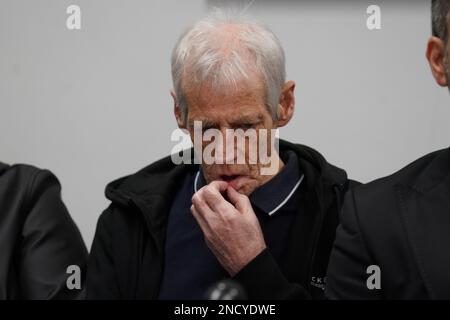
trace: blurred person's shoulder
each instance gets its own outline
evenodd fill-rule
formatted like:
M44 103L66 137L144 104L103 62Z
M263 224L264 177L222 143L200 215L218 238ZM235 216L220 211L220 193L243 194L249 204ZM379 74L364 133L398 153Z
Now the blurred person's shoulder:
M45 181L51 181L52 184L57 184L59 187L59 183L55 175L50 171L46 169L42 169L32 165L26 164L16 164L10 165L0 162L0 189L2 193L8 191L8 193L12 192L17 193L31 194L35 192L38 187Z
M353 208L354 218L363 233L367 235L366 240L383 238L386 242L393 241L400 236L399 231L404 222L405 216L409 216L410 212L405 207L409 203L415 199L420 199L423 195L433 191L434 187L447 179L450 171L450 149L442 149L428 154L418 159L396 172L390 175L356 187L347 196L345 208ZM423 208L422 211L427 212L432 212L433 208Z
M3 217L9 217L3 221L3 229L10 225L4 221L22 224L28 218L33 211L37 216L42 217L47 221L52 218L64 216L60 214L66 209L59 206L61 199L60 194L61 186L55 175L50 171L46 169L42 169L32 165L24 164L15 164L9 165L4 163L0 163L0 211Z
M430 153L414 161L398 171L390 175L359 186L352 191L357 202L369 206L377 205L377 207L390 206L390 201L380 202L381 199L392 200L395 198L396 194L395 190L399 188L406 188L413 192L423 193L445 179L450 170L450 149L447 148Z

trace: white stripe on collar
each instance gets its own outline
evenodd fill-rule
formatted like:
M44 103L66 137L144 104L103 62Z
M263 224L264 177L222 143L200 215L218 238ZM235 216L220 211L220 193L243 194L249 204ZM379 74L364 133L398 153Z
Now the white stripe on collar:
M303 173L299 180L293 188L287 197L274 209L267 214L270 216L272 215L281 208L291 197L297 189L303 180L304 179L304 175Z
M303 173L299 180L288 195L278 206L268 213L269 216L273 215L274 213L280 209L283 205L287 203L288 199L289 200L300 185L302 182L304 178L304 174ZM196 175L194 182L194 188L195 194L198 190L197 185L200 173L200 170L199 170Z
M194 183L194 188L195 194L198 190L197 187L198 177L199 179L200 170L199 170L196 175Z

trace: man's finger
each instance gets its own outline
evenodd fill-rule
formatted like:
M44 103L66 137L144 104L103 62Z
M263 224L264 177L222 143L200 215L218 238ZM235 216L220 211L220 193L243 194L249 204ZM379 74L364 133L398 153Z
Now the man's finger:
M219 191L219 193L221 193L225 192L228 186L228 183L224 181L216 180L214 181L213 181L207 186L210 186Z
M219 190L213 187L210 188L206 187L203 191L202 195L205 201L212 210L217 213L222 214L226 214L235 211L235 209L223 196L219 191ZM224 193L225 191L227 189L224 189Z
M233 187L229 186L228 185L227 191L228 197L231 202L236 208L239 212L245 213L247 211L245 210L250 203L248 197L236 191Z
M214 212L207 203L204 198L204 191L205 190L201 189L192 197L192 203L198 214L201 215L205 222L208 222L208 218L211 216L214 216Z

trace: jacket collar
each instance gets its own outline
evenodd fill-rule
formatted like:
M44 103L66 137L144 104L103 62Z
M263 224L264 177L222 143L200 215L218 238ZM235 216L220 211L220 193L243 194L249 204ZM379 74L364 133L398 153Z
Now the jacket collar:
M114 203L133 209L137 209L143 214L147 227L151 230L150 234L154 239L158 248L162 251L162 241L160 235L164 228L171 203L186 173L194 169L198 166L192 165L175 165L169 156L158 161L148 166L134 174L116 180L107 185L105 192L106 197Z

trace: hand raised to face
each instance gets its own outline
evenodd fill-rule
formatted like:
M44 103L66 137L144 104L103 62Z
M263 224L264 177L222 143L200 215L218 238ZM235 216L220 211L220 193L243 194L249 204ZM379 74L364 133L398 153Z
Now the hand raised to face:
M239 193L224 181L214 181L199 190L192 198L192 202L191 211L204 234L206 243L210 249L227 272L232 276L236 274L260 253L266 248L266 246L259 222L254 212L248 197Z

